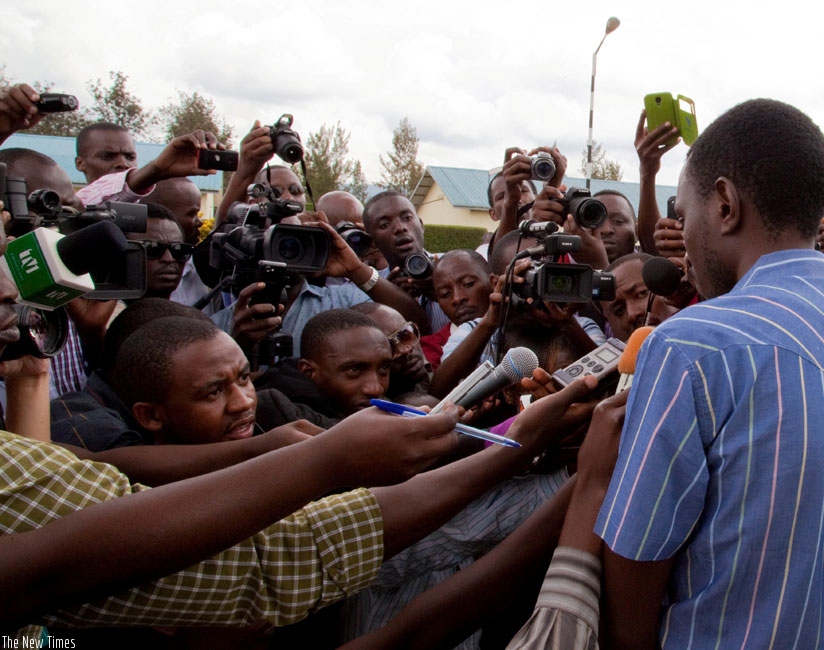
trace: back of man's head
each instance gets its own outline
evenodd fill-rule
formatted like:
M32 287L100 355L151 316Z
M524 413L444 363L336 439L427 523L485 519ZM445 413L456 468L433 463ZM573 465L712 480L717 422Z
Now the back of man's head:
M332 191L326 193L319 198L315 205L316 211L323 211L332 226L344 221L349 221L354 223L358 223L362 221L363 205L358 198L348 192L342 191Z
M7 175L21 177L26 181L26 188L29 193L39 189L47 189L57 192L64 206L72 207L79 210L83 210L83 205L75 195L73 186L67 173L49 156L33 150L22 148L0 149L0 163L5 163L7 167ZM9 205L3 209L9 210Z
M514 230L507 233L496 242L489 259L489 263L492 273L499 276L505 273L509 265L512 261L517 251L526 249L536 244L536 238L532 237L521 238L521 234L518 230Z
M138 328L120 345L111 374L111 383L116 393L129 408L137 402L163 402L167 394L173 371L173 358L176 353L195 342L212 340L223 332L208 319L174 316L156 319Z
M688 152L686 173L694 180L697 191L704 197L709 195L719 177L726 177L747 194L770 232L776 235L788 229L794 229L805 237L815 237L824 209L824 134L809 117L794 107L776 100L756 99L739 104L723 114L707 127Z
M156 320L169 317L188 318L196 320L211 322L204 313L192 307L184 305L162 298L149 297L140 299L130 304L112 321L105 334L101 368L107 376L112 370L118 353L123 343L137 330L147 324Z

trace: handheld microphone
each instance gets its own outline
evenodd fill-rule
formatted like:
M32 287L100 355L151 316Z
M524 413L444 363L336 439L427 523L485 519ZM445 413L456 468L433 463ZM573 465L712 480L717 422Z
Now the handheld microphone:
M655 257L646 261L642 267L642 277L645 284L650 293L645 313L644 323L647 324L655 296L670 296L679 290L682 274L680 268L665 257Z
M532 236L539 236L545 234L551 234L559 230L559 225L552 221L524 220L518 226L521 236L525 237Z
M618 369L620 373L620 377L616 389L616 394L630 387L632 384L636 367L637 358L641 347L646 338L650 335L654 328L650 326L638 327L630 336L618 363Z
M129 243L118 227L109 221L102 221L65 236L46 228L38 228L9 242L6 253L0 260L0 267L15 284L18 290L20 303L46 310L53 310L80 296L96 290L89 271L102 265L111 265L114 260L125 253Z
M482 402L489 397L502 390L518 382L525 377L531 377L533 372L539 366L536 354L531 349L524 347L517 347L509 350L499 365L493 369L489 375L480 380L462 397L455 402L459 406L468 409Z

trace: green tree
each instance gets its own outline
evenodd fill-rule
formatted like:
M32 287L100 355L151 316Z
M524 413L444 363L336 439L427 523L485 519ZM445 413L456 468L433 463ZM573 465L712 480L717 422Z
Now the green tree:
M419 141L415 128L410 122L408 117L404 117L393 132L392 145L392 151L387 152L387 159L380 155L381 175L381 185L387 189L398 191L409 197L424 173L425 166L417 160Z
M348 158L350 134L338 123L333 127L323 124L317 132L309 134L306 142L304 158L307 176L315 197L319 197L327 192L337 190L351 186L354 172L361 169L359 162Z
M157 124L157 119L151 110L144 109L139 98L127 89L128 76L121 72L110 71L109 76L112 84L107 88L99 78L95 81L89 81L86 86L93 98L92 112L95 121L106 121L118 124L129 130L133 137L146 139L150 137L151 129Z
M591 178L594 179L620 181L623 176L623 172L619 163L610 159L606 158L606 154L602 147L602 143L597 143L593 145L592 154L592 173ZM579 170L582 174L586 174L587 153L586 148L582 154L582 162Z
M352 173L351 182L344 188L349 192L359 199L362 203L366 203L367 197L368 183L365 177L360 161L356 159Z
M164 132L166 142L199 129L213 132L221 143L225 145L227 149L231 148L233 137L233 129L223 118L219 116L214 101L195 92L189 95L177 89L177 102L170 102L159 110L161 120L165 121Z

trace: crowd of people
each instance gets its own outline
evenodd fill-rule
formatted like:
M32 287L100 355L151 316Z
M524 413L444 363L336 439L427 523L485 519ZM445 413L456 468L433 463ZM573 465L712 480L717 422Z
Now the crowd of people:
M423 223L408 196L383 190L364 203L339 190L311 199L291 165L272 163L276 148L269 128L257 121L245 138L210 234L202 235L199 191L189 177L213 173L198 166L198 151L223 148L212 133L198 131L173 139L156 159L140 166L131 133L115 123L95 123L78 132L76 166L88 183L76 192L65 170L43 153L17 148L0 149L7 176L58 193L66 215L109 201L146 205L146 228L125 234L145 251L146 282L140 298L71 300L65 346L53 357L2 358L4 431L0 431L0 583L3 648L37 639L47 647L447 649L820 647L824 553L824 421L816 417L824 386L824 136L804 113L782 102L748 99L717 118L690 147L668 215L660 215L654 187L662 156L679 144L672 124L649 131L642 112L634 137L641 171L639 205L614 190L594 195L602 217L592 225L571 209L564 181L568 161L555 147L507 148L502 169L489 175L488 199L495 232L478 250L427 251ZM639 349L631 388L616 393L614 382L585 376L564 387L552 375L607 345L628 345L642 328L652 330ZM519 348L531 349L539 363L534 372L469 405L450 400L463 379ZM35 89L21 83L0 89L0 142L42 120ZM265 252L280 231L302 242L327 242L322 264L273 264ZM0 345L18 339L17 287L0 273ZM679 282L664 292L644 270L659 258L667 258ZM612 289L572 292L568 270L611 281ZM5 213L0 241L41 217L33 205L31 215ZM401 417L372 406L375 399L433 412L425 417ZM458 422L514 441L505 446L455 432ZM535 180L535 155L552 158L554 176Z

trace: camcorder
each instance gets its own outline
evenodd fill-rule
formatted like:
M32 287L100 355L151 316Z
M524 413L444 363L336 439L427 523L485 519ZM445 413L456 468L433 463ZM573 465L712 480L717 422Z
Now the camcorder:
M233 203L228 212L228 223L221 232L214 232L209 239L209 266L223 275L220 285L236 293L255 282L264 282L264 289L254 294L250 304L266 303L276 305L286 303L285 290L302 280L301 274L316 273L325 269L331 249L331 239L326 231L316 227L281 223L282 219L299 214L304 209L301 203L275 198L272 188L265 183L249 186L248 192L252 197L268 199L263 203ZM292 341L290 336L275 333L258 345L250 358L254 370L260 357L271 363L277 358L291 356Z
M293 116L290 114L283 114L273 125L269 127L269 134L272 141L275 152L283 161L293 164L302 161L304 154L304 150L300 140L299 134L291 128L293 123Z
M581 240L579 236L562 233L552 232L551 228L534 228L535 223L542 227L548 222L540 223L527 220L520 225L521 233L538 237L538 244L525 251L532 260L531 267L524 272L525 283L512 285L512 301L515 308L526 309L543 301L562 303L586 303L593 299L604 300L615 299L615 278L613 274L592 269L589 265L557 262L561 256L581 250Z
M146 232L147 206L112 202L91 206L80 212L64 207L57 192L44 188L28 193L26 179L7 175L7 166L0 162L0 196L11 215L10 232L15 238L9 245L6 255L0 262L18 288L20 304L16 305L20 342L6 347L1 360L7 360L30 354L43 358L53 356L63 348L68 332L68 317L62 305L77 297L100 300L139 298L146 292L146 255L141 243L126 240L124 232Z
M60 93L41 93L39 101L35 105L39 113L46 114L76 111L79 107L79 103L76 97L72 95Z

